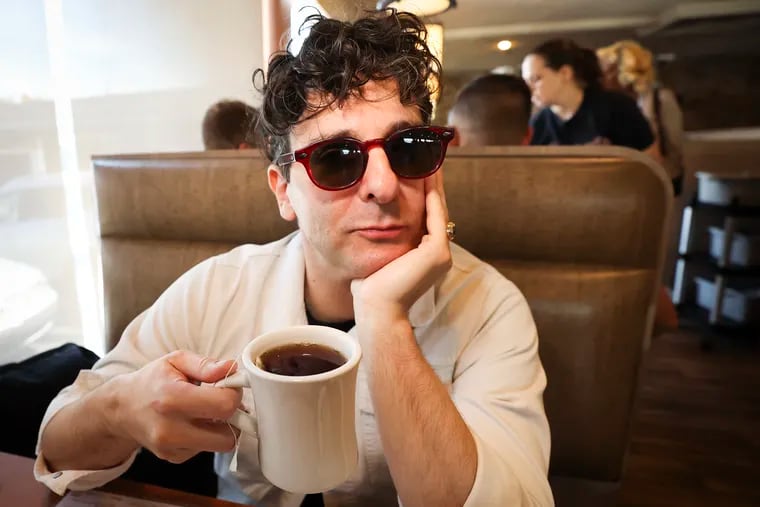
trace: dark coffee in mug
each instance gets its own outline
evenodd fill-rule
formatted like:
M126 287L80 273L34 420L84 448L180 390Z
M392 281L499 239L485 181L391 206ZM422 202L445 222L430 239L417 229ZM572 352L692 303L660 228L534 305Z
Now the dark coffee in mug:
M273 348L261 354L257 362L258 366L266 371L279 375L294 376L302 376L313 375L333 370L344 364L347 360L341 353L327 346L309 343L294 343Z

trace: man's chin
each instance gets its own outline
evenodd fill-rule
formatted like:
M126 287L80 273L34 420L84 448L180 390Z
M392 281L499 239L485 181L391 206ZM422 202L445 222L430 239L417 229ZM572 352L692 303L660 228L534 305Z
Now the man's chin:
M361 279L368 277L411 250L412 248L408 246L399 246L392 249L381 249L383 250L365 254L363 258L354 258L354 278Z

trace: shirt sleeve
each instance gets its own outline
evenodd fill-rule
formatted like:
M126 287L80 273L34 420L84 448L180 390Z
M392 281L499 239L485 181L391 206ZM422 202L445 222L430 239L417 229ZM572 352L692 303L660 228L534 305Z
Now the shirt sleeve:
M655 139L648 121L639 108L636 102L631 98L622 94L610 94L615 99L608 104L612 108L611 120L612 120L610 140L614 145L625 146L639 150L645 150L653 144Z
M501 296L491 297L490 308L486 308L487 320L477 335L466 347L460 356L452 388L452 397L475 440L478 461L475 481L464 507L497 506L553 506L554 502L547 478L550 448L550 431L543 404L543 392L546 385L546 377L538 355L538 338L536 328L527 303L517 287L503 279Z
M176 350L192 350L192 338L194 330L198 328L202 313L203 298L196 295L204 293L203 289L213 262L207 261L187 272L170 286L159 298L154 305L134 319L125 330L116 347L95 364L92 370L82 370L72 385L63 389L53 400L47 409L39 429L34 470L35 478L61 496L67 489L82 490L98 487L125 473L135 459L137 450L122 463L106 470L68 470L50 471L40 446L41 437L48 424L59 411L69 404L77 401L115 376L135 371L150 362Z
M74 470L50 471L40 448L40 438L44 429L55 414L64 407L80 398L85 394L101 385L105 382L105 377L91 370L82 370L72 385L62 390L56 398L52 401L43 418L39 432L36 449L37 457L34 464L34 473L36 480L44 484L58 495L64 495L67 489L76 490L85 490L101 486L126 472L134 461L138 451L131 454L124 462L106 470Z

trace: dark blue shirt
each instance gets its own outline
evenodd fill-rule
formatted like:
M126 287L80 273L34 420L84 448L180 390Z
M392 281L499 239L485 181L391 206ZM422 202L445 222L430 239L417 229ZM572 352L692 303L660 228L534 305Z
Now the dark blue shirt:
M566 121L562 120L547 107L538 112L531 120L532 133L531 145L581 145L590 143L619 145L641 150L648 148L655 141L648 122L639 109L635 101L626 95L597 88L584 90L584 97L578 110L573 117Z

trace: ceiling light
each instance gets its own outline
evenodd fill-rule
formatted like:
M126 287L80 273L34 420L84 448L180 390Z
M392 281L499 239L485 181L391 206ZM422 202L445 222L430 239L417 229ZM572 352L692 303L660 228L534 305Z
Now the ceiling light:
M507 51L512 48L513 44L510 40L502 40L497 43L497 48L501 51Z
M517 75L514 66L510 65L502 65L496 67L491 70L490 74L509 75Z
M378 0L375 9L379 11L388 8L393 8L399 11L410 12L419 16L431 16L443 13L451 8L456 7L456 0Z

